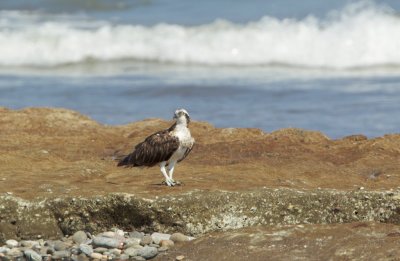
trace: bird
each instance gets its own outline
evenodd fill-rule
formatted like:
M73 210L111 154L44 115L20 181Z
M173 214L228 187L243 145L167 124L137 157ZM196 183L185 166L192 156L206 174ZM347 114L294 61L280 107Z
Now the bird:
M176 164L185 159L192 150L195 142L189 129L189 124L191 120L188 112L184 109L177 109L174 113L173 119L175 120L174 124L167 129L156 132L152 134L136 145L131 153L120 160L117 166L136 167L152 167L158 164L165 179L165 184L168 186L174 186L178 183L173 179L173 175Z

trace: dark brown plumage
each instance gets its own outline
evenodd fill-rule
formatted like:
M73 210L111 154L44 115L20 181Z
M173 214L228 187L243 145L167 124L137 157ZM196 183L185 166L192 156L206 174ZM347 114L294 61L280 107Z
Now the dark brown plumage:
M149 136L142 142L136 145L134 151L128 155L118 163L118 166L128 166L132 167L141 166L145 166L150 167L164 161L168 161L174 152L178 149L179 145L179 139L176 137L168 134L175 129L176 123L169 128L169 129L160 131L153 134Z

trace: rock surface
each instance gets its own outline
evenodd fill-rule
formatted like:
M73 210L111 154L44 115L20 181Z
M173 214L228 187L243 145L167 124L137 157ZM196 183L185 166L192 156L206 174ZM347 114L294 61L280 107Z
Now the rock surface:
M203 122L192 122L191 131L196 140L196 146L187 159L179 164L174 173L174 178L182 182L180 186L166 187L161 183L163 179L158 168L116 168L116 160L131 151L132 147L153 132L169 127L171 122L155 119L146 120L122 126L105 126L75 112L63 109L31 108L16 111L0 108L0 244L11 238L17 239L60 238L64 235L72 235L79 230L100 233L118 224L123 229L140 228L144 231L159 231L165 233L180 232L198 237L207 233L260 225L272 233L280 226L303 224L328 224L324 225L306 225L303 234L307 247L303 249L290 240L286 245L275 244L283 252L293 256L296 251L307 258L312 248L315 256L325 260L324 251L332 255L350 255L363 252L354 237L354 250L346 248L347 240L338 240L335 249L345 249L335 253L321 245L319 249L310 247L312 240L306 242L307 235L316 240L319 234L327 236L343 234L343 238L348 238L348 231L354 231L349 224L337 225L342 223L367 222L382 222L387 224L367 223L365 240L376 231L377 235L390 230L388 238L399 243L393 224L400 224L400 134L395 134L369 139L359 134L333 140L318 132L295 129L283 129L268 134L256 129L219 129ZM224 243L216 239L225 238L235 243L236 235L257 245L257 231L252 228L227 232L215 235L214 248L224 249ZM184 243L181 254L177 247L165 252L172 261L179 255L185 256L185 260L195 260L189 251L194 242ZM386 237L376 241L372 235L372 249L380 249ZM259 260L266 253L274 254L274 249L262 249ZM251 254L254 249L243 248L238 254ZM203 246L202 253L218 253ZM195 241L201 246L206 237L202 237ZM15 256L24 255L15 249ZM60 257L68 253L57 251ZM236 253L228 247L225 251ZM259 239L265 243L270 239ZM143 235L137 235L141 240Z

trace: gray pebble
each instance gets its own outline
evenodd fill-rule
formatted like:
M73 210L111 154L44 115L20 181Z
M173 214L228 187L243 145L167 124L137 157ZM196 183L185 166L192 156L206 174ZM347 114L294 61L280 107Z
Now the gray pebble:
M149 246L159 248L160 246L160 245L152 243L150 244L149 245Z
M85 232L83 231L78 231L73 234L72 239L76 244L80 244L85 242L88 238Z
M122 242L120 240L113 238L101 237L97 237L93 239L93 244L96 246L104 247L109 248L118 248L120 247Z
M138 254L139 249L131 247L132 248L128 248L124 250L124 254L130 256L137 256Z
M9 240L8 240L5 242L7 246L7 247L12 248L17 247L19 243L18 242L18 241L11 239Z
M158 243L162 240L169 240L171 236L170 234L169 234L154 232L151 236L153 240L153 242L156 244L160 244Z
M150 235L146 235L141 239L140 244L141 246L142 244L142 246L151 244L153 241L152 237Z
M136 256L132 258L133 260L140 261L145 261L146 259L140 256Z
M92 246L84 244L80 244L79 247L79 249L80 251L88 256L89 256L94 252Z
M40 255L36 252L33 250L29 249L24 251L24 254L28 261L42 261L42 256Z
M130 238L137 238L141 240L144 236L144 234L140 232L136 231L132 231L134 232L129 232L128 234Z
M64 250L60 251L56 251L52 254L52 258L55 259L59 259L66 258L70 257L70 252L67 250Z
M56 241L54 241L54 249L57 251L62 251L67 249L68 247L68 246L65 242L58 240Z
M128 260L129 259L129 255L123 254L121 254L119 258L119 260Z
M154 257L158 254L157 248L153 247L146 246L138 250L138 255L146 259L150 259Z
M99 253L103 253L107 251L109 249L102 247L98 247L94 249L94 252Z
M126 239L125 243L125 247L128 248L134 246L140 245L141 240L137 238L129 238L127 239Z

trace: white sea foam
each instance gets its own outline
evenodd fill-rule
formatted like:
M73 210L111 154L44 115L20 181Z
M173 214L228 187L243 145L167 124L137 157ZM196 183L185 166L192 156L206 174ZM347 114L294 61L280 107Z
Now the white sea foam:
M265 17L258 21L245 24L237 24L220 20L209 24L192 27L168 24L160 24L153 26L131 25L115 25L107 22L93 21L71 21L71 19L39 19L20 13L0 13L0 66L50 66L79 63L90 60L99 61L126 60L149 61L163 63L244 66L279 64L295 66L336 68L366 67L388 65L400 66L400 18L389 9L370 4L355 4L321 19L310 16L302 20L285 19L281 20L273 17Z

